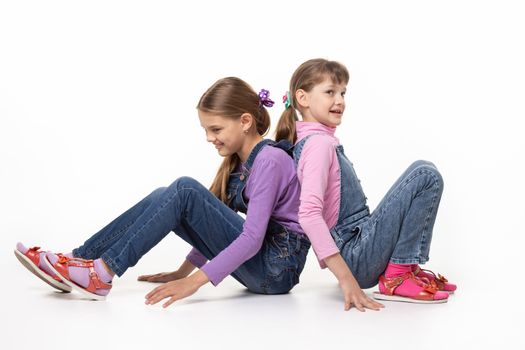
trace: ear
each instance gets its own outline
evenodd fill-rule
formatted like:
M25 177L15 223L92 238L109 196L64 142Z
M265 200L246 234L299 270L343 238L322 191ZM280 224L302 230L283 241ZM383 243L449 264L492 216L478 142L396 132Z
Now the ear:
M302 89L298 89L295 93L295 98L299 105L298 107L306 108L309 107L309 96L307 92Z
M247 133L248 131L252 126L254 122L254 120L253 116L249 113L245 113L241 115L240 120L242 129L244 133Z

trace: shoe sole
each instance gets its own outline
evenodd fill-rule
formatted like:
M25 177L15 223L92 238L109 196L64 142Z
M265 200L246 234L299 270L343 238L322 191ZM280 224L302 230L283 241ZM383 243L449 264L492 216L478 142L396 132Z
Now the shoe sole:
M68 285L55 280L44 271L42 270L29 259L29 258L19 251L15 249L14 252L17 258L22 264L25 267L32 273L39 278L54 288L59 290L65 293L70 293L72 289Z
M44 261L47 265L56 275L61 277L64 282L65 283L74 290L76 290L77 291L91 300L101 301L106 299L106 296L99 295L92 293L88 291L84 288L69 280L59 273L54 267L51 263L46 256L45 258L44 256Z
M382 294L378 292L374 292L373 294L373 298L379 300L393 301L402 302L412 303L427 304L433 304L446 303L448 300L448 298L444 299L434 300L419 300L411 298L393 295L388 295Z

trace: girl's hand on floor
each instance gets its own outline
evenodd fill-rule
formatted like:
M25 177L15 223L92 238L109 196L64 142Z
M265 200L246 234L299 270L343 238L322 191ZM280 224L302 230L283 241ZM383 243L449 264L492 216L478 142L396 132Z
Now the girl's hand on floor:
M367 309L378 311L382 308L384 308L384 305L368 297L362 290L359 286L356 280L352 278L348 278L340 281L340 286L343 292L345 303L344 309L347 311L353 306L359 310L359 311L363 312Z
M188 260L184 260L184 261L178 269L178 270L171 272L165 272L154 274L146 275L142 275L138 277L138 281L144 281L158 283L163 283L178 280L187 277L196 267Z
M186 275L182 273L178 270L171 272L164 272L155 274L143 275L142 275L138 277L138 281L143 281L157 283L164 283L181 279L187 277L187 273Z
M153 305L166 298L171 297L168 301L163 304L163 307L166 308L174 302L187 297L193 294L203 285L209 281L208 277L200 270L199 271L188 277L168 282L154 289L144 297L146 298L145 304Z

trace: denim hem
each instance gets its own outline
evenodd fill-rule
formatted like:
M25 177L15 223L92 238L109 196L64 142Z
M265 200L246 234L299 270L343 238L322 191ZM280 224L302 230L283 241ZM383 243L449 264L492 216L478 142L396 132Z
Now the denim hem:
M412 264L423 264L427 262L428 260L428 258L422 258L402 259L390 258L390 263L397 264L405 265Z
M100 257L113 272L119 277L120 277L124 274L125 270L122 270L118 264L109 256L110 250L108 250Z
M80 255L79 252L79 248L74 248L76 249L73 249L71 254L72 254L74 258L83 258L81 253Z

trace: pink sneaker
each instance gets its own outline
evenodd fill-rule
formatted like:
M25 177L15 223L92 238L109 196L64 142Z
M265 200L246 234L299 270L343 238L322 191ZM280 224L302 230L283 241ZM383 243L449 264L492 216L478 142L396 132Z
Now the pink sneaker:
M444 303L448 301L448 293L439 290L433 285L426 283L418 278L411 272L407 272L399 276L388 278L383 275L379 277L379 292L373 292L373 298L381 300L398 301L414 303Z
M45 257L46 252L40 251L40 247L26 248L23 244L19 242L14 251L16 257L23 265L25 267L36 276L51 286L63 292L69 293L72 289L67 284L63 283L62 279L52 272L45 263L46 258Z

